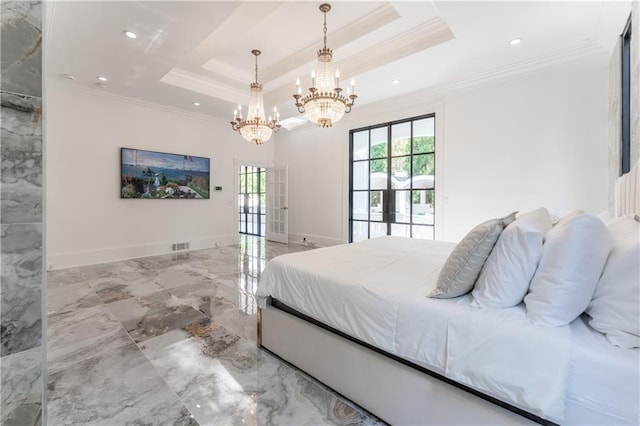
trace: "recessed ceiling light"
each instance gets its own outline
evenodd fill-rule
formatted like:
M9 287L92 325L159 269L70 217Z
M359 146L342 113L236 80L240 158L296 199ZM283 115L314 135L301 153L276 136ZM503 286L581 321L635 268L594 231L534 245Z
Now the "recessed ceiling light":
M392 84L399 84L400 82L400 80L398 79L394 79L393 81L392 79Z
M62 76L64 79L71 80L76 80L76 77L70 74L62 74Z
M193 105L196 106L200 106L200 103L198 102L193 102Z
M515 45L519 44L522 40L521 38L514 38L514 39L510 41L510 45Z
M98 76L97 79L103 82L106 82L108 79L106 77L102 76Z
M133 39L137 38L137 34L129 30L126 30L122 32L129 38Z

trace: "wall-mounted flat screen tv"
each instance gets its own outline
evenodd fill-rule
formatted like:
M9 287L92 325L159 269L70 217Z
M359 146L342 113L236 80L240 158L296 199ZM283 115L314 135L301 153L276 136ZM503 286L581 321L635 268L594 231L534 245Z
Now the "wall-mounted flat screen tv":
M210 177L210 159L205 157L150 151L128 148L121 148L121 198L156 199L209 199Z

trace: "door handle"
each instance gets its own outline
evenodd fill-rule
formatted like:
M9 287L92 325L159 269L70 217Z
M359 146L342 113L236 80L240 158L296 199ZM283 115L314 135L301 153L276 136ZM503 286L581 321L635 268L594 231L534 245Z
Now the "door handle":
M288 210L288 207L284 206L286 207L281 207L282 210Z

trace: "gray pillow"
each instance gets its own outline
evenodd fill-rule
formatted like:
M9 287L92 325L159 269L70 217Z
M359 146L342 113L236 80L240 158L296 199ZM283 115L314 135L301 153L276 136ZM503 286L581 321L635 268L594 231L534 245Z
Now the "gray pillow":
M505 227L515 220L516 211L502 218L489 220L476 226L458 243L447 259L439 275L436 288L427 296L434 298L454 298L465 294L472 290L484 264Z

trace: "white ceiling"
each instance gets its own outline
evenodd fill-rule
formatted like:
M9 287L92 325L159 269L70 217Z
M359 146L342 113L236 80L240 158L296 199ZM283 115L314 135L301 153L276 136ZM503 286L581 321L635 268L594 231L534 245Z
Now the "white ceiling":
M260 80L264 87L266 109L278 105L284 118L298 115L293 106L294 83L297 76L308 86L309 74L315 63L316 52L322 45L322 14L318 9L320 2L296 1L283 2L155 1L56 1L49 4L50 18L46 41L47 76L50 81L86 87L227 119L237 103L247 104L255 59L249 51L257 48L263 52L259 58ZM630 2L596 1L550 2L421 1L395 2L334 1L327 16L328 46L334 50L334 60L345 81L356 78L357 106L421 89L512 69L523 69L581 55L610 54L629 13ZM105 88L96 87L98 74L108 77ZM135 31L139 37L133 40L122 35L125 29ZM508 42L517 36L523 39L519 45L511 46ZM63 73L76 76L75 82L63 79Z

